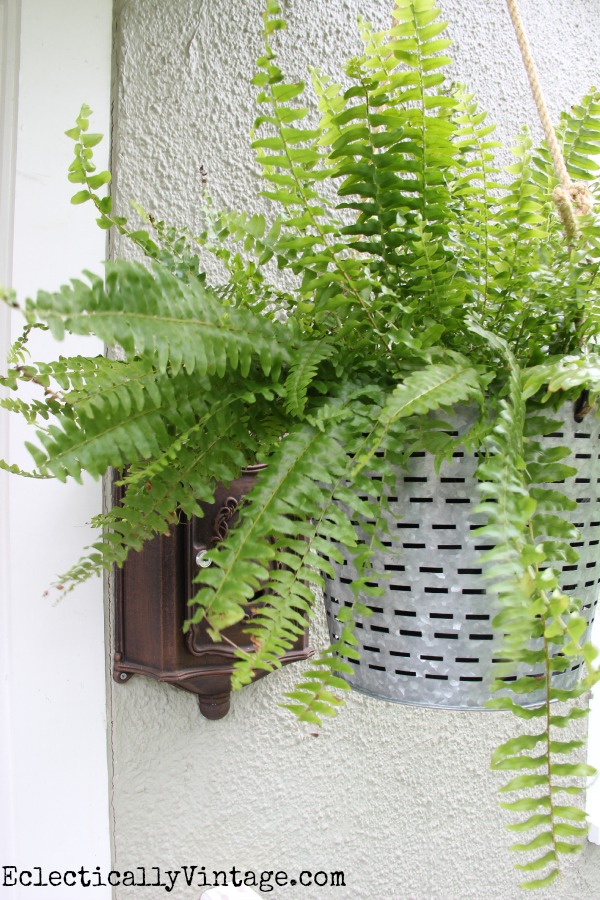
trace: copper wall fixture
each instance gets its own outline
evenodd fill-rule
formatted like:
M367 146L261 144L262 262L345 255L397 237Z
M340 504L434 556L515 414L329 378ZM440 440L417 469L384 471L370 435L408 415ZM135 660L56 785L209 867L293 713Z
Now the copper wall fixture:
M192 615L187 603L200 586L193 581L203 567L204 554L227 534L236 517L240 500L249 490L261 468L255 467L243 471L241 477L228 486L218 486L214 504L204 505L205 515L173 526L169 535L161 535L148 542L140 552L131 553L124 567L116 573L115 602L115 646L113 676L118 683L125 683L133 674L143 674L182 688L197 695L201 713L208 719L221 719L230 708L231 677L236 645L248 650L252 649L242 621L224 632L228 642L215 643L209 636L203 623L194 624L185 635L182 625ZM311 655L306 631L282 658L283 664L305 659ZM260 605L260 592L248 606L248 616ZM267 673L257 672L257 678ZM118 489L114 500L118 502Z

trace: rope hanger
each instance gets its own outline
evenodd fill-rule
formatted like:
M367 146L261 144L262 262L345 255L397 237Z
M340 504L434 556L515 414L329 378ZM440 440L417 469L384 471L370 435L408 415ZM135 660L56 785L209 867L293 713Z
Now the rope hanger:
M508 9L540 119L545 135L547 144L560 185L555 188L553 198L569 240L573 240L578 234L577 216L585 215L591 210L592 198L589 189L585 183L572 181L567 170L563 154L556 135L542 91L539 77L531 49L526 35L517 0L506 0Z

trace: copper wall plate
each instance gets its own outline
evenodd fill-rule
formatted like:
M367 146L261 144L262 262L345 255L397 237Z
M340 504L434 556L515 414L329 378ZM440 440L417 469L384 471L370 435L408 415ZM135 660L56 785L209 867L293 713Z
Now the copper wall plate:
M214 504L204 505L205 515L173 526L169 535L161 535L148 542L140 552L131 553L124 567L116 572L115 601L115 646L113 676L118 683L125 683L133 673L147 675L197 694L201 713L209 719L219 719L228 712L230 705L231 679L236 645L249 650L251 645L243 630L243 621L223 632L229 642L215 643L209 636L203 623L194 624L185 635L182 627L193 611L187 603L200 586L193 580L201 570L197 560L202 558L203 552L222 540L235 520L239 503L259 473L260 466L243 471L241 477L228 486L218 486ZM296 643L282 658L282 665L312 656L306 629ZM260 592L248 606L249 618L260 603ZM267 673L257 671L257 678Z

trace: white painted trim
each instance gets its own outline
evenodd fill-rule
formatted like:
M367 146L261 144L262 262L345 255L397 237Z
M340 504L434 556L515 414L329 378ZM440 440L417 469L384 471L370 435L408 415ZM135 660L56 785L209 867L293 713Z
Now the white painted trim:
M12 280L12 266L18 84L21 0L0 0L0 286L10 287ZM0 602L0 808L4 811L0 820L0 844L5 858L13 858L15 853L14 812L14 784L12 760L12 718L9 674L11 619L10 603ZM8 598L9 548L9 477L7 472L0 472L0 598L4 601ZM0 372L5 371L5 362L10 343L10 309L5 305L0 303ZM7 458L9 446L8 414L0 409L0 457ZM0 396L6 392L0 389Z
M14 865L27 870L39 865L45 870L110 869L109 782L106 743L106 702L103 599L101 580L85 585L59 603L43 592L59 573L72 565L95 536L85 525L101 508L101 484L88 482L81 486L11 477L0 481L0 585L1 670L0 751L5 794L12 793L0 814L2 833L1 865ZM19 53L18 102L14 174L14 222L5 239L13 244L6 265L20 302L40 288L52 290L85 268L100 272L105 252L105 234L95 226L94 215L68 202L74 190L65 177L74 149L62 132L71 126L83 101L95 110L93 129L108 133L110 116L112 0L21 0L20 41L13 42ZM11 416L9 432L5 410L0 412L0 449L10 461L29 469L32 463L22 441L34 437L17 416ZM58 347L48 334L37 332L31 338L33 360L55 358ZM103 352L101 343L74 337L59 348L62 354ZM57 890L22 886L10 891L13 900L48 900ZM94 889L94 900L108 900L112 892L108 886ZM107 166L108 140L98 150L98 166ZM12 338L20 332L21 315L11 313ZM0 353L9 337L1 319ZM3 9L13 6L16 0L0 0Z
M12 274L12 230L14 210L14 187L18 82L20 21L21 7L20 0L0 0L0 121L2 125L0 132L0 284L10 285ZM3 328L2 335L6 334Z

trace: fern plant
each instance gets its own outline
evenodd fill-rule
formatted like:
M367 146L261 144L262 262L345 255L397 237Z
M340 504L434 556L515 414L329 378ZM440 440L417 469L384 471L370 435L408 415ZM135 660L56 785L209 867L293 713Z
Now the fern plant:
M576 702L598 678L579 602L559 589L560 564L577 558L569 512L573 505L560 486L574 471L561 460L570 452L544 449L538 438L556 429L557 407L577 402L580 415L594 416L600 383L600 220L593 209L580 217L577 236L566 239L551 196L557 183L546 147L535 148L527 130L518 135L507 181L495 163L494 127L466 88L444 80L450 43L435 0L394 0L392 28L382 34L360 20L363 54L348 61L340 84L310 71L316 105L305 102L306 84L287 80L277 63L274 35L285 27L277 0L265 0L264 49L254 81L260 108L252 138L270 215L219 212L205 199L205 229L199 236L170 226L138 208L147 227L134 229L100 192L111 174L95 171L88 108L84 106L69 134L76 148L68 178L79 187L72 202L94 204L100 228L114 228L140 248L149 263L107 262L104 281L89 274L54 293L41 293L22 307L26 325L2 384L14 392L1 404L28 420L35 431L32 476L64 479L116 470L124 490L122 504L95 519L101 535L79 563L59 578L65 589L116 563L183 516L201 515L218 482L230 482L251 462L267 463L226 540L212 551L193 604L214 638L246 616L246 604L261 587L265 601L249 625L254 651L239 652L234 687L279 666L279 656L295 642L344 546L355 563L354 604L342 610L340 636L314 661L286 703L301 720L317 724L337 710L358 652L354 623L384 591L373 579L373 558L385 534L387 497L395 488L396 469L414 452L434 452L440 465L465 441L478 453L487 573L502 607L495 624L506 634L504 652L514 672L522 664L541 666L544 675L517 677L512 695L491 702L535 726L496 750L493 767L512 774L502 791L525 794L502 805L524 817L510 827L527 836L515 849L530 852L527 887L547 886L558 874L560 855L578 850L586 834L583 810L567 801L591 770L575 757L581 743L556 736L587 711ZM600 151L600 93L594 90L558 124L566 162L573 176L594 185ZM27 357L27 336L34 328L49 328L59 341L66 332L95 335L121 351L115 359L71 357L38 364ZM469 433L455 439L444 424L458 403L480 410ZM552 676L581 658L587 671L577 688L558 690ZM225 282L210 284L202 265L207 255L216 255L229 273ZM530 709L527 694L544 688L547 702ZM20 399L23 384L40 386L40 399Z

